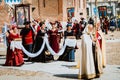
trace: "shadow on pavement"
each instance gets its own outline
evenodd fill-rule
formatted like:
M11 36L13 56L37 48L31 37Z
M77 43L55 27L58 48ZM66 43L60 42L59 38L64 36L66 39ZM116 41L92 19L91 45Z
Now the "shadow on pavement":
M22 65L27 65L34 64L36 62L26 62Z
M119 69L120 69L120 67L116 67Z
M66 78L74 79L78 79L78 74L57 74L53 76L59 77Z
M69 68L75 68L77 66L75 65L61 65Z
M4 66L4 64L0 64L0 66Z

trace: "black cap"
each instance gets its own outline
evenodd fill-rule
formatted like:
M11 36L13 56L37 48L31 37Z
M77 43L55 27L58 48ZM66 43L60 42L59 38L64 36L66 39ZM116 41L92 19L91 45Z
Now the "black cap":
M31 23L30 21L26 21L25 20L24 25L27 25Z

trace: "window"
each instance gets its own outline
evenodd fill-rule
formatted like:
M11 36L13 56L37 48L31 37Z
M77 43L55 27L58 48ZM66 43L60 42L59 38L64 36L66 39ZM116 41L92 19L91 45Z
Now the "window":
M44 9L46 5L46 1L44 0L43 0L43 5Z
M87 16L89 16L89 8L85 9L87 10Z
M67 8L68 19L69 18L70 18L74 17L74 13L75 9L73 8Z

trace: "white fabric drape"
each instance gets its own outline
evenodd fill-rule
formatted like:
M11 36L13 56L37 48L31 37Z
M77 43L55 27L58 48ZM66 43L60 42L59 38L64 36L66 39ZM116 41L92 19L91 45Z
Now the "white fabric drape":
M28 52L23 46L21 41L12 41L10 45L10 50L11 48L14 52L15 48L20 49L28 56L33 58L34 57L38 57L36 56L40 55L43 50L45 46L45 40L44 40L42 45L39 51L35 53Z
M52 55L62 55L64 53L66 46L66 44L63 46L61 50L57 53L50 47L49 43L47 38L45 38L46 45L48 49Z
M74 47L74 49L77 43L76 39L65 39L65 44L70 47Z
M36 57L41 54L45 46L45 40L44 40L42 45L39 51L35 53L31 53L29 52L21 45L23 51L27 56L32 57Z
M11 41L10 45L10 49L13 51L16 49L14 48L21 49L22 49L21 45L22 47L22 42L20 41Z
M65 39L65 43L61 50L57 53L53 50L49 44L48 37L47 33L46 35L45 33L45 39L44 39L46 43L46 45L48 49L52 55L59 55L59 56L63 54L65 50L66 46L73 47L75 48L76 44L76 39Z
M35 53L31 53L26 50L23 46L21 41L12 41L10 46L10 50L11 48L14 52L15 48L20 49L22 49L25 54L30 57L36 57L41 54L41 53L43 50L45 46L45 43L48 49L52 55L62 55L64 53L66 46L73 47L75 48L76 44L76 39L65 39L65 43L61 50L57 53L52 49L49 43L48 39L48 35L46 34L44 38L42 46L39 51Z

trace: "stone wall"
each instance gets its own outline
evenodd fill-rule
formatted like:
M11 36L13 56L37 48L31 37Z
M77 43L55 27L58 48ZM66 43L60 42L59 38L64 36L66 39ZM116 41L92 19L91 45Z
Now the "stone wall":
M82 2L87 0L23 0L22 4L23 3L26 4L30 4L31 9L31 15L34 19L38 19L39 18L43 20L46 19L50 19L50 21L60 20L65 21L67 21L67 8L71 8L71 7L75 8L75 13L74 13L76 18L79 20L82 16L86 17L86 6L85 8L84 5L87 6L86 5L82 3L80 5L80 1ZM5 7L2 3L2 6L0 3L0 26L3 26L4 22L8 22L9 23L10 21L8 13L6 8L3 7ZM80 15L81 12L83 12L83 15L81 16ZM33 8L34 10L33 12L32 10ZM82 5L83 7L81 7Z
M39 9L40 5L39 4L41 3L38 3L38 0L34 0L33 2L32 0L32 4L31 7L34 8L34 12L33 10L32 13L33 18L38 19L36 18L40 17L40 9L39 11L40 7Z
M32 13L34 15L31 15L35 18L39 18L38 17L44 20L44 19L57 20L67 21L67 8L75 8L75 14L74 12L76 19L78 19L79 21L80 17L84 17L85 19L86 15L86 0L35 0L33 1L32 2L32 7L36 8L35 9ZM83 13L83 15L80 15L80 13Z
M4 23L9 23L10 22L10 19L8 15L7 8L9 7L5 6L4 2L1 3L0 5L0 34L3 26L3 27ZM4 0L3 0L4 1Z
M32 1L32 7L36 9L32 12L33 16L32 14L33 18L38 18L38 17L44 20L44 19L57 20L57 19L62 17L62 5L61 1L63 0L36 0Z
M58 3L57 5L58 1L59 0L44 0L46 1L44 6L44 2L41 2L40 4L40 8L41 14L40 14L42 19L46 19L47 18L51 19L55 18L53 19L57 18L58 14Z

